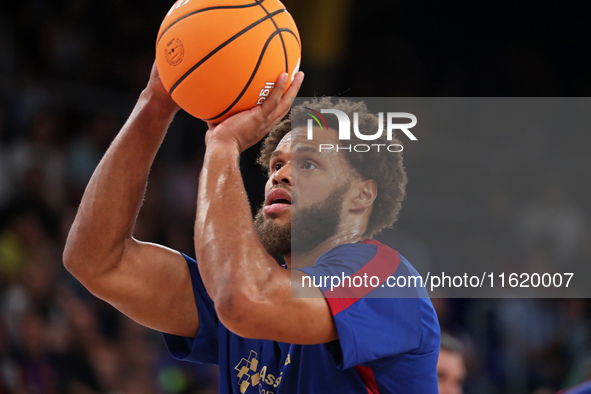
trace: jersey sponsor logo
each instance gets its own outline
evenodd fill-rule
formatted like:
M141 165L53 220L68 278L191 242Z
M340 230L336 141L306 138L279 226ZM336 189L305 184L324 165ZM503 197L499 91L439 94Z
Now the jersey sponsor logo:
M258 363L257 354L255 351L251 351L248 359L242 358L235 368L238 372L237 376L238 380L238 384L240 387L240 392L245 393L248 388L251 384L254 386L258 385L260 380L260 375L257 371L258 367Z
M258 355L256 351L251 351L248 358L242 358L234 369L237 371L238 384L240 387L240 393L246 393L249 387L253 386L258 386L258 390L259 394L274 394L273 389L276 389L280 384L283 372L281 372L277 375L268 372L268 366L263 366L259 372L257 372L259 364ZM289 353L283 366L286 366L292 362Z

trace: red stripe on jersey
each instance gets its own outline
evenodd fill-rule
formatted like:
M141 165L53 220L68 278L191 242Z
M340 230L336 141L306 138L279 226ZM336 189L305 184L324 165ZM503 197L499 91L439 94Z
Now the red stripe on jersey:
M356 272L350 276L352 285L360 281L354 278L359 277L364 286L356 287L353 285L349 286L343 282L340 286L335 287L324 292L324 295L328 303L333 316L346 309L359 299L364 297L371 292L375 288L369 285L369 279L373 276L378 277L380 285L390 276L394 274L401 260L399 254L395 251L376 241L367 239L361 242L364 244L368 244L377 246L377 251L374 257ZM367 286L365 286L364 277L367 278Z
M371 367L367 367L359 365L354 367L354 368L364 383L368 391L368 394L379 394L379 392L373 370Z
M326 298L326 300L333 316L336 316L340 312L346 309L354 303L360 299L358 298Z

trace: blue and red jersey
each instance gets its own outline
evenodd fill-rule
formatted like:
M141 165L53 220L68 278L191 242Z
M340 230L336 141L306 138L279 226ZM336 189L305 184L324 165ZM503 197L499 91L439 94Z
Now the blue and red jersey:
M219 392L241 394L260 393L269 394L390 393L438 393L436 369L440 340L440 332L437 317L425 290L419 287L406 291L402 297L393 297L387 286L382 286L390 275L419 275L406 259L390 248L376 241L367 240L360 243L340 245L323 254L314 265L300 270L312 277L321 276L363 275L376 276L381 279L380 285L350 292L322 287L334 319L339 340L319 345L300 345L239 337L224 327L217 317L214 306L204 287L195 261L185 256L191 275L200 324L199 331L194 339L163 334L173 358L202 363L219 365Z

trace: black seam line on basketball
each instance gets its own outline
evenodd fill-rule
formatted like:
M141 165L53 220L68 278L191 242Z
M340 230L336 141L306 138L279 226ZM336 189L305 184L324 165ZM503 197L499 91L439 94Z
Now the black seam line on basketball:
M178 86L185 79L202 64L230 43L254 27L267 20L273 16L282 12L287 12L283 9L275 12L256 21L231 37L223 43L218 46L193 66L174 83L169 92L171 95Z
M284 40L281 34L279 34L283 48L285 64L285 72L289 72L288 67L288 60L286 48ZM275 27L277 32L279 29L277 23L273 20L275 19L271 17L271 20ZM267 9L260 3L261 8L269 15L269 13Z
M191 16L202 12L214 10L233 9L237 9L254 7L261 4L265 0L256 0L254 3L241 5L231 6L222 6L210 7L197 10L184 15L180 17L171 23L162 33L157 40L157 44L166 32L174 25L182 20Z
M241 92L231 105L225 110L217 116L207 119L202 119L205 121L211 121L217 119L225 114L233 108L236 103L240 100L246 91L250 86L259 68L267 48L271 41L277 34L281 35L281 32L289 32L296 37L294 32L287 28L280 28L271 35L268 39L263 48L257 63L247 83Z

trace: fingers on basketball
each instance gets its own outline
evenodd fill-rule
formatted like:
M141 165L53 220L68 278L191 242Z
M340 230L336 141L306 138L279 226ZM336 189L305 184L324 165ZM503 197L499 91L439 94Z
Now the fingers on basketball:
M299 71L296 75L294 80L289 88L285 91L288 80L288 74L286 73L281 74L277 81L277 86L269 96L266 102L263 104L261 109L264 117L272 119L273 124L277 123L286 116L289 111L294 98L296 97L301 86L303 78L303 73Z

